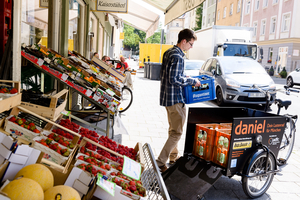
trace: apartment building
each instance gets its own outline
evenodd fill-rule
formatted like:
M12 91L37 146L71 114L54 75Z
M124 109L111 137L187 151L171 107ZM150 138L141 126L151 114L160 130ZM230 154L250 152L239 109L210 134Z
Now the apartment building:
M215 15L216 9L216 0L207 0L203 2L202 22L202 29L208 28L214 25L215 25L215 19L216 13ZM222 0L224 1L226 0Z
M216 19L216 25L229 26L240 26L242 9L242 0L217 0Z
M166 30L166 44L176 45L177 43L178 37L178 33L184 28L185 20L185 13L184 15L174 20L170 23L167 25Z
M242 15L242 26L249 26L254 27L253 41L257 43L264 51L263 59L261 61L262 65L269 68L273 65L275 74L277 74L285 67L288 73L292 71L296 68L300 66L300 24L296 22L300 17L300 0L244 0Z

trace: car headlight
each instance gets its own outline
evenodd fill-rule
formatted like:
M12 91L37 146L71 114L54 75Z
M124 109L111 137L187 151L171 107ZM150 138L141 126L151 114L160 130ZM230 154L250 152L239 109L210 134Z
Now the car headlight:
M276 90L276 86L274 82L273 81L269 83L269 89Z
M227 87L228 86L239 88L240 86L240 84L234 80L230 79L225 79Z

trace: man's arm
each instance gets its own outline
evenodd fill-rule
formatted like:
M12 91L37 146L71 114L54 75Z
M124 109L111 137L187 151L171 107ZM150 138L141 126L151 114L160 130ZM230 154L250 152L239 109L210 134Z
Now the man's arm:
M183 87L189 85L201 86L200 85L200 81L197 80L199 79L190 78L186 77L183 73L184 68L183 63L183 61L179 58L175 57L173 58L172 58L170 62L169 75L168 80L169 78L169 83L177 86L181 86Z

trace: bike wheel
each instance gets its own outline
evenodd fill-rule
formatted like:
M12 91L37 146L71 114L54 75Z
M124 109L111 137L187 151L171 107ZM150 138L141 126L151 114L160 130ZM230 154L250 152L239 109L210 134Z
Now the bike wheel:
M125 85L122 89L122 96L119 107L119 111L120 113L124 112L131 106L133 99L133 95L131 90L126 86Z
M262 175L266 172L271 171L275 169L275 163L276 165L274 158L269 153L269 156L267 164L267 168L266 170L267 153L265 152L259 155L254 161L248 169L247 167L246 175L250 176L259 175L254 177L250 178L243 176L242 181L243 189L246 195L247 195L251 198L256 198L262 196L268 189L273 181L274 175L273 173ZM261 175L258 174L263 174Z
M294 144L295 138L295 125L292 119L288 118L282 139L280 146L280 147L277 158L278 162L276 163L280 166L284 165L289 158L292 152Z

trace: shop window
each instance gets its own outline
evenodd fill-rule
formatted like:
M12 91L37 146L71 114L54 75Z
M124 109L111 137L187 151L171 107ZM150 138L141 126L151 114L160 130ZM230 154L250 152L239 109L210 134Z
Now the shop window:
M269 49L268 58L268 62L267 60L268 63L272 63L273 49L271 46Z

